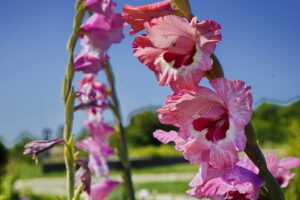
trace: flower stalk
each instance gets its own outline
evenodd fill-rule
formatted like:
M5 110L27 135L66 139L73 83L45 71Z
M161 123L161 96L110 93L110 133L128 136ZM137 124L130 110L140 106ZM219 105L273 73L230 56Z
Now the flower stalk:
M128 155L128 151L126 139L126 135L121 116L121 114L118 97L117 96L115 86L115 80L114 75L112 71L110 62L108 60L105 67L105 70L106 74L111 90L110 95L112 100L112 104L110 105L117 121L118 125L118 131L117 129L118 135L118 154L122 168L123 174L122 173L123 185L125 190L125 194L124 199L133 200L135 200L134 188L132 182L130 164Z
M245 133L247 138L247 142L245 150L244 150L247 155L252 161L259 169L259 175L264 178L269 197L273 200L284 200L284 196L279 184L278 183L268 169L267 166L264 156L257 143L257 141L255 131L251 123L250 123L246 126L245 131Z
M73 32L68 42L67 48L69 57L67 66L63 82L62 91L62 95L64 102L64 113L65 121L63 135L64 133L64 139L66 142L64 149L64 156L66 168L67 178L66 182L67 186L67 196L68 200L72 199L74 195L74 187L75 165L76 167L74 156L74 142L73 138L71 134L73 121L73 118L75 95L74 91L72 87L72 83L74 75L73 56L75 46L78 38L80 26L85 12L84 4L82 0L78 0L76 4L76 12L73 24Z

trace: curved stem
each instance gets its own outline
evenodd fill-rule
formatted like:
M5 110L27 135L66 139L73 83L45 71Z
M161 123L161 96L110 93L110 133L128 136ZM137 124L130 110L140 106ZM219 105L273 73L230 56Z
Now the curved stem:
M121 164L123 173L122 177L123 179L123 183L125 190L125 195L124 199L135 200L134 188L133 185L131 176L130 161L129 163L127 144L126 139L126 135L121 116L121 113L118 98L116 93L115 84L115 79L109 61L107 61L105 68L105 70L107 77L111 90L111 96L113 105L111 105L114 114L117 120L118 126L118 141L118 154Z
M257 143L255 131L251 123L250 123L246 126L245 131L245 133L247 138L247 142L245 150L244 150L247 155L252 161L259 169L259 175L264 178L266 186L268 193L272 200L283 200L284 196L282 191L278 183L268 169L267 166L264 156Z
M84 5L82 0L78 0L76 4L76 14L74 19L73 28L73 32L69 39L67 48L69 57L67 66L63 82L62 91L62 95L64 102L64 112L65 118L64 131L63 131L66 144L64 148L64 156L66 168L67 178L67 190L68 200L72 199L74 195L74 177L75 171L74 148L74 142L73 138L71 134L73 121L73 111L74 105L75 95L74 91L72 87L72 83L74 75L73 56L74 49L77 41L80 27L85 11Z

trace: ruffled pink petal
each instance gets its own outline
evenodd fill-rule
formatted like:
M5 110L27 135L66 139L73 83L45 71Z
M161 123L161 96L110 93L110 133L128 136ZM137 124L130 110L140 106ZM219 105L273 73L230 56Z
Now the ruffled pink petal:
M94 172L96 177L108 177L109 172L109 168L107 162L107 158L105 157L100 153L90 153L89 155L89 159L88 166L91 171Z
M141 62L147 66L153 71L156 73L158 73L159 72L155 65L154 64L155 60L160 54L164 52L164 50L160 49L154 47L150 40L146 36L142 35L135 38L132 44L133 51L133 55L137 57L140 61Z
M197 185L193 189L187 192L190 195L200 199L202 198L219 199L221 200L226 199L235 199L237 196L242 198L253 199L258 199L259 189L263 181L261 178L250 171L241 167L235 167L229 170L218 170L211 167L205 170L205 173L200 174L207 177L203 179L197 179L203 182L198 184L194 181L193 185Z
M173 15L166 16L153 19L150 23L145 23L144 25L147 32L147 37L151 40L152 44L158 48L165 49L171 48L170 51L175 52L180 54L184 54L186 52L190 51L194 48L195 44L195 34L196 30L189 23L187 19ZM180 47L176 47L179 43Z
M162 130L156 130L153 134L154 138L158 139L161 142L165 144L166 144L172 141L173 142L175 142L178 137L179 137L177 132L175 131L166 132Z
M186 144L182 147L185 147L181 149L183 149L183 154L185 159L187 160L192 164L200 164L209 162L210 150L202 146L201 145L196 139L189 139L191 140L187 140Z
M219 24L212 20L205 20L199 23L196 23L197 18L193 18L191 22L192 25L196 27L196 34L199 41L198 41L200 45L203 49L203 53L204 52L208 54L212 54L213 53L216 46L216 43L220 42L222 38L220 31L221 27Z
M107 200L108 197L115 188L119 185L120 185L120 182L108 179L108 180L94 184L91 186L91 190L90 197L91 197L95 200Z
M96 12L102 14L103 14L108 17L114 12L116 5L112 0L84 0L86 9L92 12Z
M236 151L240 152L244 150L247 140L244 130L244 127L237 124L236 125L234 120L230 118L229 121L229 128L226 133L226 136L231 139L232 142L235 147Z
M223 100L227 108L229 113L229 117L233 119L236 123L242 126L246 126L249 122L251 118L252 112L252 96L250 92L251 87L249 86L245 86L245 82L238 80L231 81L224 78L218 78L210 81L210 83L212 86L217 92Z
M112 43L118 43L124 38L123 31L124 25L124 21L121 15L120 14L116 14L112 15L108 20L104 15L96 13L94 14L88 18L84 25L80 27L81 34L86 35L89 39L88 43L91 45L96 46L104 51L105 51L109 48Z
M162 123L167 124L172 124L178 126L184 126L191 123L194 117L196 117L200 115L204 115L212 118L219 117L219 115L224 113L224 110L218 108L223 108L222 100L216 93L209 89L204 87L200 87L195 91L182 90L178 92L168 96L166 100L166 105L165 105L157 110L159 114L159 119Z
M131 34L132 35L144 29L143 23L151 21L151 19L163 16L174 13L171 6L171 1L167 0L151 4L140 6L135 6L125 5L123 9L123 16L127 23L131 25L130 35Z
M238 159L238 153L234 146L235 145L231 142L220 140L217 144L213 144L211 147L210 152L210 156L209 163L213 166L219 169L233 168L232 167L237 163Z
M300 166L300 159L295 157L286 157L288 158L284 158L278 161L278 166L281 167L288 169L295 168Z
M81 55L76 56L74 62L74 69L77 71L81 71L85 73L96 73L104 68L104 63L106 60L102 58L93 57L88 55L89 54L79 54Z
M85 123L85 125L89 133L91 133L95 139L100 141L102 142L106 142L106 139L107 141L109 135L112 134L112 133L114 129L109 125L105 123L98 120L86 120Z
M237 165L247 169L251 171L256 174L260 173L259 172L259 170L253 163L249 158L245 157L240 157L238 162Z

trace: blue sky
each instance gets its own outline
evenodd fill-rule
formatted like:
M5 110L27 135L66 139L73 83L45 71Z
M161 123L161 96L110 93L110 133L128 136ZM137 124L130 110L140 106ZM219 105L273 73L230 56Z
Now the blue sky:
M1 38L0 51L0 88L1 92L0 105L0 136L8 145L16 140L21 132L29 132L37 136L41 135L42 128L51 128L55 133L59 125L63 123L63 103L60 96L61 84L67 60L66 43L71 32L73 16L74 1L53 0L49 1L27 0L18 0L16 1L2 1L0 9ZM221 62L227 78L244 80L247 84L252 86L252 92L255 103L264 98L287 102L300 94L299 80L300 74L299 58L300 46L300 11L300 1L296 0L243 0L190 0L194 15L198 16L199 20L212 19L221 24L223 39L217 47L216 54ZM131 53L131 43L134 38L129 36L127 27L124 32L126 37L121 44L116 44L111 47L109 53L117 81L117 89L120 99L124 120L128 119L128 115L134 110L151 105L162 105L165 97L171 92L168 88L158 86L152 72L140 63ZM125 2L131 5L140 5L155 2L151 0L118 0L118 13ZM75 113L74 134L82 127L83 114ZM80 79L81 73L76 74L76 80ZM103 75L99 75L99 79L103 79ZM112 118L107 115L108 121Z

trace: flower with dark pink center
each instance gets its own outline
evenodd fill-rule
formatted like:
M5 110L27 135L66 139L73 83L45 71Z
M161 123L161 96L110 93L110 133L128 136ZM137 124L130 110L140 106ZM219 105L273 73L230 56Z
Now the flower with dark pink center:
M210 56L214 51L217 43L221 40L220 25L211 20L205 20L197 24L197 19L195 16L190 23L187 19L173 15L168 15L166 16L153 19L149 22L144 23L147 34L136 37L132 45L134 54L140 61L151 69L155 74L159 85L170 85L173 91L177 91L181 89L195 89L206 71L210 70L213 62Z
M210 81L210 83L215 90L199 86L196 90L191 91L187 90L182 90L169 96L166 100L166 105L158 109L160 121L165 124L171 124L181 128L179 132L168 132L159 131L153 134L156 138L163 142L175 141L177 149L183 152L186 159L195 164L208 163L213 166L220 169L229 168L234 166L238 160L237 154L245 149L246 137L244 133L244 127L249 123L252 112L252 97L250 93L250 87L245 85L244 81L230 81L223 78L219 78Z

